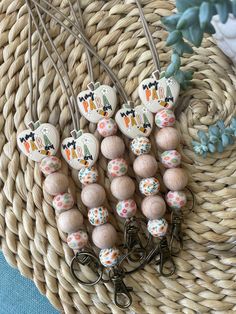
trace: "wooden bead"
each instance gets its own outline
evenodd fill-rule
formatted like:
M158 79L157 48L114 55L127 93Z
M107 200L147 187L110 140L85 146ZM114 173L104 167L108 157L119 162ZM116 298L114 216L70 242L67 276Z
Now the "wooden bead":
M114 267L119 262L120 252L117 248L105 248L107 249L102 249L99 254L99 258L101 263L104 267Z
M163 179L163 181L165 185L169 190L174 191L180 191L184 189L188 183L188 176L185 170L181 168L174 168L170 169L167 169L164 174Z
M59 170L61 167L61 163L60 159L55 156L48 156L43 159L40 164L40 169L45 176L55 172Z
M144 215L149 219L156 219L160 218L164 216L166 210L166 206L165 202L162 197L155 195L157 196L149 196L143 199L141 206L141 209Z
M119 200L124 200L128 199L132 197L135 191L135 185L133 181L130 177L126 176L120 176L122 177L117 177L113 179L110 186L112 195L118 199Z
M141 155L136 158L133 164L133 168L135 173L139 176L143 178L151 177L155 175L157 171L158 167L158 165L156 159L151 155L145 154L147 155Z
M44 188L47 193L54 196L58 194L64 193L68 190L69 182L68 178L65 174L57 172L53 173L52 173L47 176L44 182Z
M106 194L104 189L101 185L94 183L95 184L90 184L85 186L82 191L81 194L81 199L84 205L88 207L88 208L92 208L101 206L104 202L106 197Z
M69 193L64 193L62 194L57 195L53 198L53 202L52 203L54 208L58 214L59 214L72 208L74 204L74 200L72 195Z
M156 132L155 137L156 143L159 148L163 150L172 150L177 148L180 142L180 137L179 133L175 128L171 127L166 127Z
M105 157L108 159L113 159L121 157L124 153L125 149L125 145L123 139L117 136L112 136L104 138L101 144L101 151L104 157Z
M67 237L67 242L69 247L74 250L79 250L83 248L87 245L88 241L88 236L86 232L82 230L80 230L76 232L71 234Z
M160 238L165 236L167 232L168 228L168 224L166 220L163 218L159 218L161 219L149 220L147 226L147 227L150 234L154 237L158 237Z
M77 208L73 208L60 214L58 218L58 226L60 230L64 232L69 234L78 231L83 224L83 217L82 215Z
M115 229L111 224L107 223L106 224L95 227L95 228L92 233L92 238L93 242L97 247L101 249L110 248L115 245L117 238L117 233Z

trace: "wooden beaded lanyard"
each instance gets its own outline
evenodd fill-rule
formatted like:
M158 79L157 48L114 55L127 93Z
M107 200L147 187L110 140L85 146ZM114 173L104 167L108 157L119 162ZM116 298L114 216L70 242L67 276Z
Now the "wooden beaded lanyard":
M156 144L160 151L159 160L166 169L163 176L163 181L166 187L169 191L165 197L166 202L171 212L172 218L172 226L170 244L170 249L172 254L178 254L182 246L182 237L181 224L183 215L182 208L186 205L187 201L186 195L184 191L188 183L188 178L187 173L183 169L179 167L181 162L181 156L177 150L180 142L180 136L174 127L175 121L175 116L173 111L179 94L180 88L179 84L173 77L166 79L163 73L161 73L161 67L157 51L155 47L155 43L148 26L139 0L135 0L138 8L145 35L150 49L155 67L155 71L152 78L147 78L140 83L138 90L140 99L146 108L151 112L155 114L155 123L158 129L155 135ZM148 229L154 236L158 236L165 225L157 222L154 217L150 217L148 224ZM147 206L155 203L154 197L143 201L143 209L145 212ZM162 238L160 245L165 247L167 243L166 238ZM191 191L193 199L193 209L194 203L194 197ZM142 192L142 183L139 184Z
M95 226L100 225L99 227L95 227L93 234L93 242L101 249L99 257L101 262L104 267L113 267L109 272L109 278L113 281L115 289L115 304L123 308L130 306L132 300L129 291L131 289L126 287L123 281L125 273L122 268L119 267L120 263L129 255L127 254L121 257L119 255L119 250L113 247L116 236L116 231L107 221L108 211L103 207L93 207L101 205L105 198L105 191L101 186L95 183L97 178L97 172L91 167L82 169L80 163L72 163L75 169L81 169L79 175L80 180L85 186L82 192L82 199L86 206L94 208L89 210L89 220ZM102 280L103 270L98 260L92 252L84 249L88 241L88 236L84 231L78 230L80 231L72 232L68 237L68 243L71 248L75 250L79 250L72 261L71 269L73 274L80 283L87 285L93 285ZM96 280L92 282L83 282L76 274L75 268L78 263L81 265L91 265L98 271L98 276ZM37 6L35 6L36 11L50 43L53 47L54 51L57 55L60 61L62 62L50 37ZM47 53L58 73L64 87L66 86L61 75L45 44L43 43ZM91 158L83 158L84 162L91 161L85 166L92 166L96 160L93 153ZM86 135L81 132L73 132L73 138L76 139ZM70 152L71 157L76 154L78 155L78 150L76 144ZM100 233L105 239L106 244L98 242L97 237ZM65 139L62 143L62 154L64 151L64 145L73 139ZM93 198L92 202L99 202L99 204L91 203L91 191L97 198ZM87 187L95 189L86 193L84 191ZM28 7L33 18L32 11L27 1ZM74 17L76 15L72 5L71 7ZM89 142L86 140L86 146L90 141L90 134L88 134ZM34 18L35 25L39 33L39 30L39 29ZM120 295L123 295L123 301L119 300ZM97 99L99 94L96 94L93 99ZM96 91L100 86L92 85L96 87ZM69 155L65 155L67 162L69 161L67 157ZM68 85L70 85L69 79L67 75L68 81ZM93 144L91 149L95 149ZM62 231L66 231L65 226ZM39 34L42 41L43 37ZM116 129L116 126L113 130L113 133ZM87 153L88 149L83 151ZM79 98L82 97L80 92ZM104 86L103 89L109 87ZM104 245L110 247L103 247ZM97 57L96 53L93 54ZM88 170L90 171L88 176ZM83 97L87 100L88 98ZM107 95L107 90L105 92Z

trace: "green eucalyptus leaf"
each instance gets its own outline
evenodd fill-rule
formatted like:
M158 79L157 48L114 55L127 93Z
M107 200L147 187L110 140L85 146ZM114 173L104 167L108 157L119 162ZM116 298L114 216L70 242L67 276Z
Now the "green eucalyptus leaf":
M199 24L196 24L191 27L190 27L189 31L191 36L191 42L197 47L199 47L201 44L203 37L203 33L202 29L201 29Z
M212 11L213 5L211 3L204 1L201 5L199 11L199 21L201 29L204 30L207 24L210 23L211 20L213 15L213 9Z
M185 72L183 72L185 77L185 80L192 80L194 71L193 70L189 70Z
M213 35L211 34L215 34L216 31L215 30L214 26L210 23L208 23L205 27L205 33Z
M198 21L199 9L198 7L192 7L183 12L183 13L178 22L176 28L179 30L185 29L194 24Z
M179 55L177 53L173 53L171 57L171 61L174 65L175 64L177 70L179 68L181 64L181 60Z
M191 35L189 29L190 28L183 30L182 31L183 37L190 42L191 42Z
M234 16L235 18L236 16L236 0L232 0L232 4L231 2L232 8L232 13Z
M202 1L200 0L176 0L176 7L179 12L183 12L187 10L189 8L195 6L200 6L200 5Z
M175 78L178 82L179 83L185 84L185 77L183 71L179 70L175 73Z
M169 46L173 45L174 44L180 40L181 38L182 40L182 33L180 31L176 30L174 31L173 31L170 33L169 34L166 41L166 45Z
M174 75L177 69L175 64L171 63L167 68L165 72L165 77L168 78Z
M218 16L219 14L220 19L223 24L226 23L226 22L228 18L229 12L228 3L230 3L226 0L222 0L224 1L220 1L220 2L215 4L216 9Z
M179 42L174 45L174 51L175 49L177 53L181 56L185 53L190 54L194 53L193 52L193 50L191 46L187 43L182 40L182 41Z
M171 29L175 29L181 15L182 14L175 14L170 16L164 17L162 18L162 22L166 27Z

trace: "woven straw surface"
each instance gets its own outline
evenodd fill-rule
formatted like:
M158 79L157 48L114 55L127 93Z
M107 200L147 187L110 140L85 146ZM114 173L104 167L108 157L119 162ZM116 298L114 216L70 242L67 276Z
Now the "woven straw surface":
M197 203L192 213L186 216L184 225L185 233L184 249L175 260L178 271L172 278L165 278L158 275L154 266L149 265L145 269L127 278L127 283L134 288L133 303L129 313L236 313L236 267L235 247L236 229L236 154L235 145L230 147L222 154L211 155L204 159L194 155L190 140L197 138L197 130L206 128L220 118L227 123L235 113L236 85L235 69L215 45L211 38L205 38L202 47L195 50L195 55L183 59L184 67L194 69L195 73L192 87L182 93L181 111L177 125L182 135L182 144L183 165L188 171L190 179L190 186L196 197ZM25 128L25 123L29 121L27 110L29 99L27 60L27 41L28 19L27 10L23 0L0 0L0 7L0 145L1 149L0 166L1 193L0 204L0 234L1 248L9 264L18 268L22 275L32 279L38 288L56 308L65 313L123 313L112 302L112 284L85 287L78 285L72 278L69 271L69 262L73 254L65 242L65 235L58 232L54 211L51 206L51 199L42 189L43 178L37 165L19 153L16 144L16 133ZM116 72L132 99L138 103L137 89L138 83L153 72L153 65L146 41L144 37L136 6L132 2L83 0L82 5L87 34L101 56ZM40 70L40 97L38 105L38 114L41 121L48 121L58 126L62 137L68 136L71 129L71 121L65 95L62 93L58 79L46 54L42 52ZM50 27L52 36L68 68L74 88L77 92L85 88L89 80L87 73L84 50L76 41L52 21ZM174 9L173 1L162 0L144 0L143 4L146 17L156 40L162 63L165 67L170 57L170 52L165 45L166 33L160 25L160 18L170 14ZM98 164L101 182L107 189L107 205L110 209L115 206L115 201L109 193L109 180L106 175L106 161L100 157ZM95 59L93 60L95 76L100 82L110 82ZM71 177L77 185L75 192L80 206L80 189L75 171ZM57 6L68 13L68 3L64 1L53 1ZM85 119L81 119L81 126L89 128L92 133L95 129L94 124L86 125ZM122 222L112 216L112 222L118 230L122 227ZM70 174L68 167L64 163L63 172ZM35 34L33 38L34 45L39 39ZM82 212L86 215L86 209L81 205ZM140 202L140 197L136 194L136 200Z

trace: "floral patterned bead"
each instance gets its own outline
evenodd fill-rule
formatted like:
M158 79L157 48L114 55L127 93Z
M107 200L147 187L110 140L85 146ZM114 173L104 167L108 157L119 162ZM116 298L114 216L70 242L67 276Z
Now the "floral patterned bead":
M118 202L116 208L116 210L119 216L126 219L129 218L133 217L136 213L137 209L137 206L134 200L132 199L126 199L128 200L123 200Z
M108 173L113 177L117 177L122 176L126 174L128 170L128 166L127 161L122 158L118 158L111 160L108 164Z
M57 195L53 198L53 202L52 202L54 209L58 212L56 213L60 213L64 211L68 210L72 208L74 204L74 201L72 195L69 193L62 193Z
M151 177L149 178L145 178L141 180L139 184L139 188L140 192L146 196L156 195L159 192L160 188L160 184L157 178Z
M79 250L83 248L87 245L88 241L88 236L86 232L81 230L80 230L76 232L71 234L67 237L67 242L69 247L74 250Z
M116 122L111 118L104 118L100 120L97 125L97 129L100 135L104 137L106 137L111 136L116 134L118 129L117 126Z
M108 217L109 215L108 211L105 207L101 206L102 207L93 208L88 211L88 217L89 221L92 225L97 226L104 224L108 221Z
M151 148L151 143L149 139L145 137L137 137L133 139L130 145L130 147L133 153L137 156L144 154L148 154L150 152Z
M41 162L39 167L43 174L46 176L57 171L61 168L61 163L60 159L55 156L47 156L49 157L45 157Z
M149 220L148 223L147 227L150 234L154 237L164 237L166 235L168 227L168 223L167 222L164 218L159 218L161 219Z
M167 150L169 151L164 151L161 155L161 163L167 168L174 168L179 166L181 162L181 156L178 151L174 150Z
M87 168L82 168L79 172L78 177L80 182L85 185L89 184L96 183L98 178L98 172L96 168L92 167L85 167Z
M105 267L111 267L116 266L119 260L120 252L117 248L108 248L106 249L102 249L100 252L99 257L101 264Z
M173 111L168 109L164 109L156 113L155 117L155 121L156 125L160 128L169 127L173 126L175 123L175 116Z
M169 207L173 209L180 209L184 207L186 205L187 201L186 194L182 191L169 191L166 196L166 201Z

